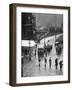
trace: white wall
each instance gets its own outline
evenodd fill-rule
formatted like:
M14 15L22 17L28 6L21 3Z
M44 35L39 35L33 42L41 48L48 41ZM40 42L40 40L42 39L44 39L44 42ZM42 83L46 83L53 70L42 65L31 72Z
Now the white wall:
M71 8L71 12L72 10L72 0L0 0L0 90L72 90L72 82L70 84L64 84L50 85L35 86L30 86L26 87L28 86L23 87L25 86L21 87L12 87L8 85L9 81L9 4L12 3L27 3L42 4L53 5L57 5L58 7L58 5L62 6L60 5L66 6L70 6ZM72 16L72 11L71 13L71 18ZM72 80L72 79L71 77L71 82ZM72 19L71 22L72 24ZM71 28L72 30L72 25ZM71 62L72 65L72 60ZM72 76L72 71L71 74ZM72 59L72 57L70 58ZM72 34L72 31L71 32ZM71 37L72 39L72 36ZM72 42L71 43L72 45ZM72 51L72 48L71 49ZM72 69L72 66L71 67Z

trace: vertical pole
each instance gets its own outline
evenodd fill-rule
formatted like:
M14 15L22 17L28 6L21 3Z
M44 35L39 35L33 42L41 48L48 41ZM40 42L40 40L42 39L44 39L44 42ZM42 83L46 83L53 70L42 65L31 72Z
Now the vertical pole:
M30 44L30 39L29 41L29 59L31 62L31 55Z

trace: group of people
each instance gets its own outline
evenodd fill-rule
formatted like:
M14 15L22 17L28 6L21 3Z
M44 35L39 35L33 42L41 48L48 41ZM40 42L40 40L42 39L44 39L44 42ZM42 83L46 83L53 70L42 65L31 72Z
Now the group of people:
M58 68L58 64L60 68L60 71L62 71L63 63L63 61L58 62L58 58L56 58L55 61L55 67L56 71ZM50 56L49 61L49 67L51 70L52 66L52 60ZM45 67L46 69L47 62L47 58L46 57L44 59ZM40 59L40 56L38 60L39 62L39 69L40 67L41 57Z
M45 44L44 46L45 47L40 50L39 48L38 51L38 57L39 67L40 69L41 65L40 66L42 58L44 58L44 63L45 69L47 65L49 65L50 70L52 67L52 58L50 56L49 61L47 58L48 53L49 53L47 48ZM63 63L62 59L60 62L57 57L56 59L55 57L54 63L56 71L57 70L59 66L60 70L61 71L62 71ZM35 57L36 55L36 48L35 50ZM49 46L49 48L52 47L53 46ZM49 64L46 63L48 62ZM49 42L49 41L48 40L48 42ZM53 48L51 48L51 49L52 49ZM42 50L42 49L43 49L44 50Z

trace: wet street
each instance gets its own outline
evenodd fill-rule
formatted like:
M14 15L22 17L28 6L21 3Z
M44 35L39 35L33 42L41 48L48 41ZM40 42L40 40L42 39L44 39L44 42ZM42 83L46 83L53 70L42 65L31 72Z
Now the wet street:
M45 38L45 41L46 43L49 39L49 44L53 45L52 46L52 50L51 50L49 54L48 52L46 59L47 57L47 62L45 67L44 57L42 58L41 59L40 65L39 67L38 56L38 51L36 51L36 56L33 55L32 58L32 60L23 65L23 77L27 77L40 76L48 76L59 75L63 75L63 73L64 72L60 71L60 67L59 64L58 64L58 68L56 70L55 65L55 59L58 58L58 63L59 63L62 59L63 61L63 51L60 56L57 56L56 52L55 43L55 36L50 36L52 37ZM51 69L49 66L49 60L50 56L52 61L51 64ZM43 38L40 43L41 44L41 48L44 42ZM57 37L59 36L58 34ZM39 46L40 48L40 45Z

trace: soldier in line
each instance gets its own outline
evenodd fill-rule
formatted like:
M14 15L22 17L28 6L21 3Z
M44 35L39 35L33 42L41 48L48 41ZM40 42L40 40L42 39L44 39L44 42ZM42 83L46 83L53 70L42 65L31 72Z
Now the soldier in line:
M50 56L49 61L49 68L51 68L51 64L53 63L51 63L52 61Z
M62 71L63 63L63 61L60 61L59 63L60 67L60 71Z
M56 58L55 61L55 66L57 70L58 67L58 58Z

